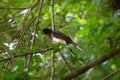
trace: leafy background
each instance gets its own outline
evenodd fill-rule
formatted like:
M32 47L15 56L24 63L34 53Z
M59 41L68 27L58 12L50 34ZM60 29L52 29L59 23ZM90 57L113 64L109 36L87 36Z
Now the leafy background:
M50 42L46 36L42 34L42 29L48 27L46 28L51 28L51 1L49 0L43 0L42 12L41 10L40 15L38 18L38 13L40 8L40 4L41 4L39 0L0 0L0 60L7 59L5 58L11 57L11 60L1 61L0 62L0 79L3 80L17 80L15 79L22 80L49 80L51 76L51 55L52 51L50 51L34 54L21 57L15 58L12 56L24 54L30 52L34 52L40 50L41 50L52 47L54 48L54 56L55 54L54 60L55 76L55 80L59 80L68 73L69 73L70 70L74 71L79 69L95 60L99 57L112 51L118 47L120 43L120 24L119 19L120 15L119 11L120 5L118 0L56 0L54 1L55 29L64 33L70 36L74 42L75 42L79 45L84 49L84 52L81 52L73 46L64 45L60 44L61 45L55 45ZM84 74L75 78L74 80L93 80L91 79L99 80L118 69L119 69L120 65L120 63L119 59L120 55L118 55L107 61L91 69ZM110 78L110 80L119 80L120 78L120 73L117 74ZM69 47L71 47L75 55L76 56L72 56ZM37 17L38 19L39 17L39 22L36 30ZM58 46L63 46L59 49ZM63 54L64 58L60 55ZM67 61L67 63L64 62Z

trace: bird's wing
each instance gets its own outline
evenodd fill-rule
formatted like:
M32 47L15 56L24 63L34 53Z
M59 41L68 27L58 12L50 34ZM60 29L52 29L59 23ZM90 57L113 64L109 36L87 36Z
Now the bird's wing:
M66 43L71 43L71 41L72 41L70 37L60 32L54 31L52 31L53 36L56 38L64 40Z

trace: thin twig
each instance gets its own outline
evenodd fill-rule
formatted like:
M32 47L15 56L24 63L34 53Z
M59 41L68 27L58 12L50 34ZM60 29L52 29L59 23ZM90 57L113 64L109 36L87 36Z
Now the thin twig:
M60 54L68 68L69 68L70 72L72 72L72 70L64 56L60 51Z
M34 17L28 26L26 26L26 28L21 35L19 39L19 41L21 41L26 32L30 27L33 23L37 17Z
M4 7L0 7L0 10L24 10L29 8L30 7L21 8L17 8L13 7L13 8Z
M38 3L39 0L35 0L35 2L31 5L29 10L28 11L25 15L22 21L22 29L19 30L15 35L15 36L22 30L24 30L27 19L30 14L30 13ZM22 38L18 40L17 47L20 42L21 42Z
M36 19L37 17L36 16L31 20L30 24L28 24L25 28L25 29L19 39L20 40L21 40L27 31L28 29L29 31L29 29ZM30 57L26 55L25 58L25 69L28 69L29 65L28 66L29 61L28 63L29 59L28 57ZM28 46L30 42L31 37L30 36L28 40L30 40L26 42L28 42L28 44L26 48L26 52L28 52Z
M64 5L64 9L63 7L62 12L64 12L64 10L68 7L71 2L72 4L72 1L70 1L70 3L69 1L65 7ZM54 13L53 17L56 16L58 15L55 13ZM46 27L50 26L51 22L49 23L48 24ZM63 22L64 22L64 21L63 20Z
M43 6L43 0L41 0L40 3L40 7L39 8L37 17L35 27L33 34L33 37L31 47L31 49L33 45L35 40L35 35L37 31L38 26L41 13Z
M51 76L50 80L54 80L55 75L54 77L55 73L54 60L54 53L52 51L51 56L51 65L52 69L51 72ZM54 17L54 0L51 0L51 16L52 22L51 20L52 25L52 29L54 32L55 28Z
M3 32L0 32L0 34L3 34L8 33L13 31L17 31L19 29L10 29Z
M35 37L37 30L38 26L41 13L43 6L43 0L38 1L40 2L40 7L39 8L37 17L35 27L33 34L32 40L30 48L32 48L32 46L33 46L35 41ZM31 54L29 58L27 66L29 66L32 60L32 58L33 54Z
M109 80L109 78L113 77L115 75L120 72L120 69L117 70L109 74L100 80Z
M2 79L7 71L10 61L7 61L7 63L5 67L4 72L2 74L1 80Z
M30 56L25 56L25 69L28 69L32 58L32 55L31 57L32 53ZM28 48L30 47L30 41L32 37L31 33L30 32L30 36L27 42L26 52L28 52ZM37 17L38 16L34 17L34 19L32 21L27 27L23 35L25 34L25 33L29 28L35 20Z
M103 63L103 62L108 60L115 56L116 54L117 56L120 52L120 47L118 48L112 52L103 56L102 56L93 62L82 68L76 71L72 72L68 74L64 77L63 78L62 80L69 80L78 76L84 73L90 69L101 63Z
M55 28L54 17L54 0L51 0L51 12L52 24L52 29L54 32Z
M23 27L24 27L27 19L30 13L38 3L39 0L35 0L35 1L30 7L30 9L25 15L22 22Z
M14 56L3 59L0 60L0 62L6 61L9 60L20 57L23 57L27 55L35 54L39 53L43 54L43 52L46 52L52 50L52 48L46 48L48 49L39 50L35 52L26 53L24 54L14 55Z

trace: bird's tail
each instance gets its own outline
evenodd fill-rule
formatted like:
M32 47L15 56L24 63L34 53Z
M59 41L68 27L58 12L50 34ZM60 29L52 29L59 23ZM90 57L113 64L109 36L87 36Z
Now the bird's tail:
M79 50L83 52L83 49L78 45L74 42L72 42L72 45L79 49Z

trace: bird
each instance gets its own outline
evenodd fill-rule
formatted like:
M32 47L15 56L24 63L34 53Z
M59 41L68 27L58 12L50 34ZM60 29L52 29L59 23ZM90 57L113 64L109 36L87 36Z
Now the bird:
M70 37L63 33L58 31L53 31L53 30L48 28L44 28L42 31L42 33L46 35L47 37L48 35L48 37L52 42L56 44L57 43L70 44L71 44L77 48L81 51L83 51L83 49L73 41L72 40Z

